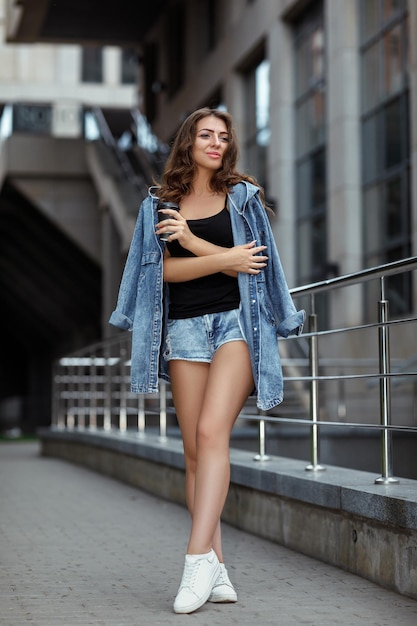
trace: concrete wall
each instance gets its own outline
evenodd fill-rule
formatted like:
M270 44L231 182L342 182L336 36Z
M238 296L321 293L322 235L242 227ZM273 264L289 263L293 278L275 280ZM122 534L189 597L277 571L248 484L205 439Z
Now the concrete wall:
M97 263L101 264L100 216L98 208L98 195L91 179L86 159L84 139L41 136L26 134L16 134L7 138L2 145L1 156L5 172L14 185L60 229Z

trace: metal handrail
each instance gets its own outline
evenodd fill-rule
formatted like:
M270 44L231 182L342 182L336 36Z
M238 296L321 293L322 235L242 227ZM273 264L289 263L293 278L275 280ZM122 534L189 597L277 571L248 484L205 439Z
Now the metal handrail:
M309 344L308 375L298 374L284 377L285 382L307 383L309 391L309 419L275 416L263 411L251 411L249 401L239 417L243 420L257 420L259 431L259 453L253 459L266 462L269 458L266 452L266 423L284 423L310 426L311 461L305 469L312 471L321 471L325 468L319 462L319 450L320 428L326 426L378 430L381 435L381 476L374 481L378 484L389 484L399 482L393 475L391 445L392 432L417 432L417 425L391 425L391 381L417 378L417 372L400 368L390 372L391 362L389 340L390 328L398 325L415 324L417 319L412 317L389 321L388 302L385 298L385 276L417 269L417 256L344 276L338 277L290 290L294 298L309 294L314 299L315 294L350 285L356 285L372 279L380 279L379 319L377 323L319 331L313 302L307 332L300 337L290 337L291 341L305 341ZM167 415L175 412L170 394L169 385L161 384L159 394L153 396L132 394L129 389L131 333L120 333L108 339L88 346L72 354L65 356L55 363L53 425L60 428L97 428L99 421L105 430L116 428L122 433L134 427L139 437L144 437L148 427L147 420L157 420L161 442L167 439ZM319 382L334 381L344 382L349 380L363 380L376 381L379 385L379 401L380 417L379 424L320 420ZM319 366L331 364L331 359L320 362L318 344L321 337L353 330L366 330L377 329L379 354L377 362L378 370L371 373L355 373L331 375L319 374ZM415 356L407 360L410 367L415 365ZM300 367L299 359L294 359L297 364L293 371Z
M311 429L311 463L307 466L308 470L318 471L323 469L318 460L318 425L319 419L318 376L318 339L317 316L314 312L314 294L326 292L333 289L355 285L377 278L380 280L380 299L378 303L379 370L380 403L381 449L381 459L382 475L374 481L378 484L389 484L399 482L393 477L392 466L392 433L390 428L391 422L391 382L390 359L389 324L389 304L385 297L385 277L417 269L417 257L411 257L402 260L363 270L354 274L336 277L291 290L293 297L305 295L312 295L312 312L309 316L310 352L310 407Z
M105 144L112 150L119 165L121 171L126 179L133 187L137 188L139 192L143 192L143 181L139 179L124 151L119 149L116 141L111 131L103 113L102 109L98 107L93 107L92 113L96 119L100 134Z
M362 270L346 275L334 277L314 283L290 289L290 292L293 297L322 293L336 288L345 287L352 285L356 285L376 278L380 278L402 273L406 271L411 271L417 269L417 255L378 266Z

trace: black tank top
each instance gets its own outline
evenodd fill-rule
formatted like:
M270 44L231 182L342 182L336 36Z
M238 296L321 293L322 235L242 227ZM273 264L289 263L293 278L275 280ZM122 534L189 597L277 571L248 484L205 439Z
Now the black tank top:
M210 275L184 282L169 283L170 304L169 313L169 319L181 319L231 310L239 307L240 299L237 279L220 273ZM229 212L226 207L220 212L210 217L197 220L186 220L192 233L199 237L219 246L230 248L234 246ZM195 255L181 246L178 241L167 242L168 250L172 257L194 257Z

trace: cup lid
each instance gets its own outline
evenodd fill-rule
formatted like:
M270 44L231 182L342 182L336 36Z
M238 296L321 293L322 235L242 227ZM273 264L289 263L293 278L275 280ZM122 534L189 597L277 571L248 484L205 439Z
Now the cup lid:
M158 208L160 207L176 209L179 209L179 205L177 203L165 201L160 201L158 204Z

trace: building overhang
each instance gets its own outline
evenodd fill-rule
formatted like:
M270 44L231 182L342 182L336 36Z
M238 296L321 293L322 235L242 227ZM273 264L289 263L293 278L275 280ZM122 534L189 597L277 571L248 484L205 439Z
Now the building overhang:
M9 0L7 12L7 41L13 43L47 43L137 46L142 42L167 3L167 0L140 0L120 2L112 0Z

